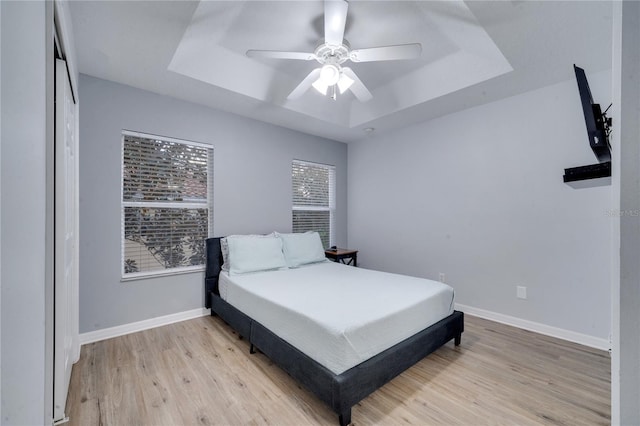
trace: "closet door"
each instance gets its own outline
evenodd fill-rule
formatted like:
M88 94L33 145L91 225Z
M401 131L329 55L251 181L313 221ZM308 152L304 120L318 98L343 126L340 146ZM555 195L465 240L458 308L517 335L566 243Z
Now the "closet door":
M65 61L56 58L55 131L55 206L54 318L54 421L65 420L65 408L72 367L77 357L78 313L78 271L77 220L78 214L77 191L77 154L76 109L70 85Z

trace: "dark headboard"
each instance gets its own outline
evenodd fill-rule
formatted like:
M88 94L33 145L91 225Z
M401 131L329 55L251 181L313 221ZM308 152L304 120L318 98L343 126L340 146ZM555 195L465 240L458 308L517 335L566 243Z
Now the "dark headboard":
M205 282L205 304L206 308L211 308L211 291L219 295L218 282L219 275L223 263L223 259L220 244L221 237L217 237L213 238L206 239L206 253L207 257L206 261Z

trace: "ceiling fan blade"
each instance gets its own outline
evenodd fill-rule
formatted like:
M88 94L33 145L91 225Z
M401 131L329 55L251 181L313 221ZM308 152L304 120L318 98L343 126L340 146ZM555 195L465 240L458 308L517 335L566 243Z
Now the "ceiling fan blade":
M396 60L413 59L418 58L421 54L422 48L420 43L411 43L413 44L408 44L359 49L352 50L350 54L351 61L356 62L384 61L391 60Z
M320 75L321 68L316 68L309 73L305 78L286 98L290 100L296 99L306 92L319 77Z
M263 50L248 50L246 53L246 57L257 58L287 59L301 60L305 60L307 61L316 59L316 55L314 53L298 52L283 51Z
M362 102L369 101L373 97L371 93L353 71L350 67L343 67L342 72L348 77L354 81L349 88L353 93L358 100Z
M325 0L324 28L325 32L325 43L335 46L340 46L343 42L345 28L348 8L348 3L343 0Z

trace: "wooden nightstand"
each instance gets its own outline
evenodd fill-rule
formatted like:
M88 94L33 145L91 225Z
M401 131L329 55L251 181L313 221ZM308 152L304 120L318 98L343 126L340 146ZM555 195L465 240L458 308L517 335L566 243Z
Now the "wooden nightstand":
M335 248L337 249L331 249L325 250L325 256L335 262L344 263L342 264L351 265L357 268L357 256L358 250Z

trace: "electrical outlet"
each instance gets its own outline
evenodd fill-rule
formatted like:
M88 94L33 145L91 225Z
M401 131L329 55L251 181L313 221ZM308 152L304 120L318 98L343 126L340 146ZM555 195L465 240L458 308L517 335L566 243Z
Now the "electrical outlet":
M516 287L517 291L516 296L520 299L527 299L527 288L524 286L518 286Z
M443 272L439 273L439 281L443 283L445 283L445 273L441 273Z

